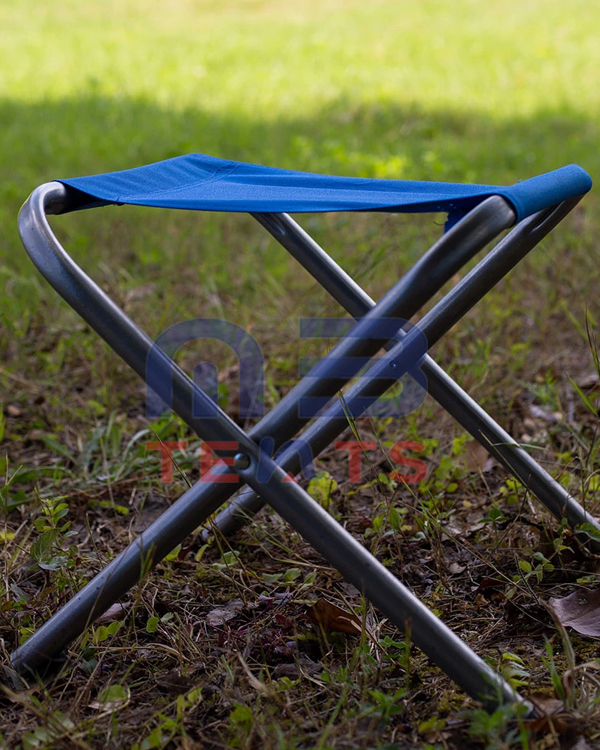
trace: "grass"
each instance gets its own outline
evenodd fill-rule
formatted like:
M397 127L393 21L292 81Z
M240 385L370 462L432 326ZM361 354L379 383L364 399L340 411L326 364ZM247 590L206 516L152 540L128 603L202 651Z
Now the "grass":
M18 208L34 186L51 178L122 169L192 151L291 168L361 176L508 183L575 161L600 178L599 7L585 2L408 2L337 0L282 2L173 0L160 4L20 1L0 4L0 271L4 292L0 297L0 464L4 478L0 532L0 642L6 655L184 489L183 476L161 484L159 454L145 450L146 440L189 440L189 449L176 455L181 470L192 482L198 475L199 445L173 417L146 422L141 385L36 274L15 232ZM206 547L198 531L128 597L125 616L95 626L72 647L70 668L50 684L3 693L0 746L24 748L197 747L349 748L354 747L536 747L544 744L508 710L485 716L290 530L269 513L230 541L220 539ZM348 482L346 458L329 450L318 464L324 474L310 491L476 650L529 692L558 689L570 659L543 602L597 580L595 561L579 554L556 556L544 535L570 541L498 466L483 475L465 468L469 439L431 400L405 420L357 424L360 435L387 448L398 439L420 441L428 478L410 490L390 482L383 450L371 453L359 486ZM598 200L592 192L568 220L449 335L433 353L518 439L536 446L535 455L593 510L599 503L594 364L584 321L597 331ZM268 399L272 405L296 379L298 316L336 314L339 310L249 218L120 208L53 218L57 233L74 256L154 337L173 323L198 315L227 318L253 331L267 357ZM441 217L303 216L302 223L376 299L439 235ZM305 609L321 595L368 618L372 637L323 632L306 620ZM600 734L596 693L576 684L570 697L579 726L593 744ZM214 342L180 353L188 367L204 359L231 366L227 353ZM572 637L580 664L594 657L589 640ZM230 606L233 617L211 627L215 610ZM485 589L482 580L506 576L506 585ZM220 383L225 400L235 387L235 376Z

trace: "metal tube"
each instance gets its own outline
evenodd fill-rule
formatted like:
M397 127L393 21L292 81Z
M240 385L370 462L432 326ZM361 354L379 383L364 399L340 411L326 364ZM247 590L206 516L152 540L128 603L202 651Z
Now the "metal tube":
M284 471L268 456L260 455L257 444L223 414L208 434L235 440L248 457L248 468L238 468L237 473L255 489L259 491L328 559L334 564L401 628L410 621L414 640L474 697L482 698L490 705L516 698L512 689L471 651L327 514L296 483L286 483ZM112 344L111 323L116 324L127 339L134 337L135 351L114 349L138 372L144 376L144 369L139 367L139 355L153 343L119 310L103 294L70 260L65 261L53 246L48 273L51 277L64 272L63 265L68 265L68 276L59 280L57 288L67 285L67 299ZM476 281L492 284L527 251L517 243L508 244L501 255L496 254L493 262L480 264L483 268L478 280L469 275L450 295L453 299L443 306L443 316L451 323L461 310L473 303L487 290L477 286ZM55 635L60 636L61 611L28 642L31 646L28 652L20 649L13 655L13 663L21 669L35 669L35 661L41 654L48 655L41 647L53 621ZM184 384L176 382L174 409L195 430L200 426L191 411L191 394L199 399L201 393L188 381ZM169 536L169 545L174 545L185 524L181 522L190 515L177 508L183 515L177 518L163 514L148 539L156 532L161 546ZM138 566L124 566L126 577L161 559L157 539L147 549L142 542L124 551L138 558ZM98 589L92 581L81 593L87 604L87 615L82 622L85 606L67 614L72 623L76 616L82 629L97 612ZM399 364L415 334L411 331L404 341L395 346L388 361L373 366L393 380L393 374L384 368ZM101 588L106 594L105 603L125 584L111 575ZM437 306L429 315L429 327L437 336L444 332ZM258 481L256 473L261 461L272 473L267 483ZM25 221L22 229L27 247L33 228ZM191 504L194 487L187 494ZM57 649L56 637L53 643L45 643ZM99 313L103 316L99 322L94 319ZM89 310L90 296L95 306ZM206 491L203 496L206 508Z
M445 234L410 268L378 304L387 304L395 288L409 289L416 302L415 312L429 300L432 279L436 280L434 285L440 287L448 280L470 259L501 232L514 224L516 218L513 210L501 196L494 196L487 199L475 208ZM296 223L287 214L251 214L347 311L355 307L357 297L372 303L357 313L356 318L362 318L374 304L350 276Z
M436 243L390 291L373 311L367 313L352 336L342 341L308 378L303 379L249 434L257 442L268 436L272 437L275 450L292 437L306 421L298 414L298 402L308 396L331 396L351 378L360 366L359 360L347 367L343 379L327 377L337 358L373 354L384 343L371 335L370 320L383 317L408 318L468 260L504 228L514 222L514 213L505 200L497 196L484 201ZM180 402L178 407L189 411L195 391L205 413L214 406L203 392L195 390L187 376L163 354L69 257L57 241L46 219L46 213L63 211L69 198L67 189L61 183L50 183L35 190L21 211L19 223L21 235L31 258L44 276L69 303L143 379L147 376L148 351L152 351L166 378L172 380L174 398ZM232 421L219 409L215 419L193 419L193 429L211 442L228 442ZM234 492L230 485L222 489L223 502Z
M98 615L127 590L148 570L161 559L194 527L218 507L220 485L206 485L201 497L192 488L154 524L12 655L12 662L21 672L34 671L62 649ZM62 186L48 185L35 192L21 214L20 229L24 243L35 264L59 292L143 378L146 374L144 365L154 344L83 272L66 254L52 233L45 217L45 207L60 207L65 198ZM334 527L329 532L348 548L342 558L355 561L342 566L368 596L371 591L375 602L384 604L389 615L403 628L407 619L422 627L423 631L433 628L439 636L426 644L418 634L414 639L436 658L437 643L444 638L453 656L451 670L473 695L491 699L490 684L494 685L494 700L514 699L514 692L496 676L455 636L340 527L325 513L324 521ZM174 409L191 427L214 439L234 440L245 453L247 468L237 472L253 486L271 498L289 495L288 499L300 500L308 510L314 502L298 485L281 488L285 475L272 459L261 455L257 444L221 412L215 420L208 420L210 429L194 417L191 403L204 395L177 367L172 369L175 382ZM336 561L340 553L329 549L329 544L322 542L326 531L309 525L305 530L323 555L331 554ZM261 462L269 470L270 478L266 483L258 480L256 473ZM365 582L358 566L363 565L369 560L371 574ZM395 608L389 609L390 586L394 588L397 600ZM382 307L385 311L397 303L392 293ZM441 273L433 283L443 283L444 277ZM452 264L446 264L447 273L452 271ZM385 591L385 596L380 595L377 585Z
M299 413L298 405L303 398L333 397L361 368L360 357L370 357L382 348L394 333L381 339L381 319L397 319L396 333L401 325L401 319L409 319L461 268L503 230L514 223L515 213L503 198L494 195L474 209L447 233L440 238L383 297L380 301L363 315L351 335L339 342L328 355L315 366L251 431L252 438L258 441L265 437L271 437L276 449L295 435L308 420ZM343 378L330 376L339 369L334 362L347 358L343 368ZM255 215L262 222L261 215Z
M334 564L402 629L410 622L413 639L472 695L490 705L518 699L513 690L464 644L296 484L285 482L286 474L270 457L261 455L257 444L225 415L220 415L207 433L212 437L234 439L247 460L236 469L238 474L276 506L321 553ZM33 671L70 641L75 631L79 631L154 564L190 530L189 522L194 514L204 515L211 510L207 499L215 490L205 492L201 508L191 489L183 503L174 505L110 566L87 586L25 644L12 655L12 662L21 671ZM25 211L20 228L24 242L38 266L55 286L82 315L143 378L145 373L142 354L148 355L153 343L94 284L66 255L45 224L50 236L39 238L35 230L34 212ZM176 382L174 409L194 430L199 426L191 408L190 393L198 399L203 393L189 381L182 383L175 368L173 375ZM257 479L257 470L261 462L271 474L266 483ZM125 348L115 337L115 330L129 342ZM44 208L44 195L38 195L37 213ZM50 188L49 203L55 198Z
M409 626L412 640L420 648L472 697L483 701L488 708L495 708L499 703L523 701L512 688L446 626L358 542L295 483L285 481L287 474L269 458L268 467L272 472L271 477L261 484L261 492L278 513L284 518L379 609L402 630ZM139 580L141 575L170 550L177 539L187 535L196 518L211 510L208 491L200 505L196 502L192 487L176 504L171 507L51 619L10 656L14 668L24 674L35 673L60 652L88 623ZM246 482L255 482L256 464L239 473ZM218 494L212 492L213 508L218 507Z
M173 407L175 411L182 410L188 414L191 427L197 432L201 424L204 439L216 442L225 442L231 439L231 430L239 428L222 410L215 410L213 402L202 390L195 386L185 373L163 352L155 347L154 343L79 267L64 250L52 232L46 218L46 206L49 212L60 210L67 199L67 189L60 183L54 182L40 186L33 192L22 208L19 217L19 231L24 245L30 257L40 272L71 306L111 347L142 379L146 380L148 359L151 351L158 366L166 371L171 377L173 390ZM194 397L203 409L203 413L215 412L215 417L211 419L194 418L192 406Z
M221 506L222 498L219 490L225 485L207 483L203 485L195 485L186 492L83 588L78 592L11 655L11 661L15 669L26 676L40 672L55 660L61 661L61 652L114 603L136 584L187 536ZM199 487L203 490L201 498L198 492Z
M426 356L420 367L427 377L429 393L447 411L528 489L535 495L557 519L566 518L572 528L588 522L600 530L600 526L562 486L557 482L440 367L430 356ZM352 316L359 317L376 304L292 218L284 214L268 214L255 217L324 287ZM264 506L264 502L251 490L246 488L214 520L215 526L225 535L232 534ZM538 228L532 238L536 243L556 225L574 206L572 202L550 213L549 219ZM584 542L594 551L600 550L600 545L586 535ZM307 433L302 438L311 444ZM401 330L399 337L405 335Z
M291 438L307 421L298 414L298 403L305 397L332 396L361 368L360 356L371 356L386 343L372 334L379 328L373 321L380 318L398 318L396 331L404 318L409 318L459 269L501 231L514 222L514 212L502 197L495 196L482 203L437 242L385 296L375 308L366 313L351 336L344 339L253 429L251 435L257 442L264 437L272 437L276 448ZM148 352L152 352L155 363L172 383L174 397L191 403L194 390L189 378L165 355L148 338L67 255L54 236L45 217L44 207L48 205L53 210L62 210L69 195L61 183L50 183L35 190L21 211L19 225L23 241L33 261L44 276L67 301L143 379L147 380ZM196 391L204 413L215 413L215 419L195 419L193 429L206 440L226 443L231 421L222 411L215 410L208 396L201 391ZM344 377L337 376L337 361L347 357Z
M270 479L261 486L261 491L271 506L345 577L403 632L409 627L412 641L472 697L483 702L486 707L492 710L502 703L525 702L504 679L480 658L395 577L295 482L285 482L286 473L278 466ZM251 478L244 472L239 473L250 484Z

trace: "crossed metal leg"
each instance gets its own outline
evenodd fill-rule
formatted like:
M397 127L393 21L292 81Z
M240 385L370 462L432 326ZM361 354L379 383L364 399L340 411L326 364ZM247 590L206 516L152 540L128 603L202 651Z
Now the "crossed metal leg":
M565 489L552 477L445 372L428 354L419 366L428 379L428 392L460 424L497 460L537 497L558 520L566 518L572 528L595 521ZM274 215L261 214L255 217L353 317L360 318L376 304L290 216L284 214ZM214 519L213 524L224 535L230 535L247 523L266 504L252 489L245 489ZM563 207L560 215L553 214L552 227L537 227L530 239L536 244L570 211L572 207ZM587 536L583 539L590 549L600 550L600 546ZM399 337L405 335L400 330Z
M286 215L263 214L257 217L359 321L351 336L344 339L316 367L312 377L305 378L247 435L164 354L157 355L173 390L173 410L206 441L236 443L236 451L219 451L224 461L212 469L214 474L235 474L249 487L217 522L224 530L267 502L399 628L410 627L413 641L470 695L491 707L503 702L521 700L511 687L471 650L307 494L297 483L286 481L288 470L295 474L300 468L300 456L293 444L274 458L259 447L262 439L269 437L277 450L308 422L297 412L301 398L331 397L359 371L361 360L384 346L388 351L345 395L348 410L357 417L406 372L425 372L432 395L544 502L554 515L573 524L597 523L422 351L422 343L434 344L573 208L578 199L571 199L520 222L460 283L413 328L401 331L402 320L411 317L465 262L514 221L512 210L502 198L493 197L481 204L449 231L377 305ZM35 673L56 656L95 619L222 505L239 488L229 483L198 482L12 655L12 664L23 673ZM56 182L36 189L22 210L20 224L21 237L34 263L53 286L141 377L146 379L148 356L157 352L151 340L78 268L56 240L48 224L45 213L60 213L70 199L67 190ZM347 425L347 412L336 402L307 427L301 438L317 456ZM396 318L396 334L382 336L381 322ZM212 420L195 417L193 403L216 413ZM340 370L341 358L348 366Z

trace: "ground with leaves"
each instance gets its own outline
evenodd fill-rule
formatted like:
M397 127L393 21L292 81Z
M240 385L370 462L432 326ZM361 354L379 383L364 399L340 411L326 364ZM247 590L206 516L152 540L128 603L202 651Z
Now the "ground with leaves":
M194 151L300 169L362 176L509 183L574 161L599 175L598 9L584 2L565 6L540 2L416 3L343 1L189 3L173 0L165 13L136 1L94 4L66 0L57 8L29 0L0 6L0 40L13 64L0 76L0 277L0 402L0 644L5 668L8 654L198 478L202 445L172 416L148 421L142 385L40 279L22 252L14 224L18 208L33 186L56 176L118 169ZM318 476L301 480L312 495L471 646L554 717L524 724L511 708L488 716L464 695L280 519L267 511L234 538L206 538L200 528L70 649L64 670L43 683L20 684L9 670L0 673L0 746L15 748L424 748L597 746L600 737L594 608L598 563L430 399L404 419L359 420L343 437L376 443L362 458L362 478L350 482L347 452L330 448L317 461ZM597 338L598 199L592 193L555 232L431 352L591 512L600 512ZM249 216L196 215L123 207L55 218L52 224L69 251L152 336L190 316L224 317L250 329L267 356L267 405L275 405L297 379L299 357L323 354L325 347L298 338L298 317L342 313ZM301 222L372 295L379 299L439 235L443 217L368 216L305 216ZM189 372L199 360L219 364L221 403L236 417L237 370L227 350L213 341L187 346L177 359ZM400 440L423 446L404 453L426 465L426 477L408 484L393 480L390 450ZM169 482L162 482L159 453L146 445L158 441L185 441ZM575 592L578 606L554 605L569 628L561 630L547 604Z
M2 733L7 746L40 747L304 747L453 746L471 741L474 747L517 746L529 728L515 726L511 710L487 717L394 628L369 607L353 589L276 516L263 511L260 520L231 539L216 537L207 543L199 529L101 622L72 647L65 671L44 686L12 684L6 674ZM549 599L596 586L596 564L505 471L496 465L430 399L406 419L357 421L358 436L379 446L362 454L363 475L358 483L349 482L347 452L331 449L320 456L315 479L301 480L313 495L459 634L525 693L560 694L570 707L553 729L569 736L573 723L594 739L598 733L594 665L577 670L596 656L594 641L575 635L566 651L547 606ZM94 351L111 363L121 405L107 414L98 401L96 423L88 430L72 416L75 403L95 401L95 383L75 350L66 351L77 386L67 382L61 403L44 393L33 371L41 351L56 352L54 333L40 320L24 337L25 366L11 373L14 394L4 407L5 484L2 547L4 593L0 621L5 656L40 624L198 477L201 445L172 417L146 421L139 386L99 345ZM525 356L507 366L503 345L505 329L494 313L509 289L497 290L444 346L441 362L460 361L453 371L524 444L535 446L536 456L593 511L597 507L596 372L586 332L565 315L540 331L523 315L521 330L531 331ZM424 449L412 455L427 464L427 477L407 486L389 477L396 466L386 455L398 439L420 442ZM556 237L539 259L510 280L510 294L521 295L538 278L540 300L562 239ZM160 456L145 446L155 440L187 440L188 449L174 452L173 482L161 483ZM290 387L286 379L272 376L272 401ZM286 349L272 345L269 367L272 374ZM314 617L315 606L328 606L340 607L330 616ZM563 297L571 291L556 279L551 282ZM486 329L486 351L482 353L479 336ZM553 335L560 347L548 350Z

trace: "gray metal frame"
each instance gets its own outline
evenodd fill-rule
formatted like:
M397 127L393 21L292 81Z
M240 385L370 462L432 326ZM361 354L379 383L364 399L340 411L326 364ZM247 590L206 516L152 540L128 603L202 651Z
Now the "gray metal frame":
M522 221L411 330L399 330L389 342L372 337L378 320L388 318L408 319L471 258L515 221L514 211L504 199L496 195L478 206L441 238L377 305L287 214L261 214L254 217L359 321L351 337L345 337L315 369L319 377L305 378L247 434L219 408L213 420L194 417L193 402L215 411L210 399L164 354L164 363L172 379L174 411L204 440L237 443L232 466L214 466L213 473L236 473L248 487L216 520L221 530L230 531L267 502L399 628L410 627L412 640L471 696L489 707L523 699L448 628L295 482L285 481L288 470L295 474L300 468L298 452L292 446L273 459L260 450L259 441L270 436L278 449L308 423L297 414L300 398L333 396L357 371L339 371L339 358L370 357L383 346L387 351L347 393L344 400L356 414L362 412L365 397L374 401L411 368L411 354L423 335L432 346L572 209L580 198L571 199ZM10 656L14 667L23 674L37 674L113 603L238 490L240 485L198 482L33 635ZM143 379L153 343L68 256L52 232L45 214L61 213L69 207L70 191L58 182L37 187L20 212L19 228L26 250L44 277ZM428 355L420 364L433 396L500 461L540 498L553 514L575 526L587 522L600 529L595 520L524 452ZM344 429L348 416L336 400L301 436L317 456ZM269 479L257 477L259 463Z

